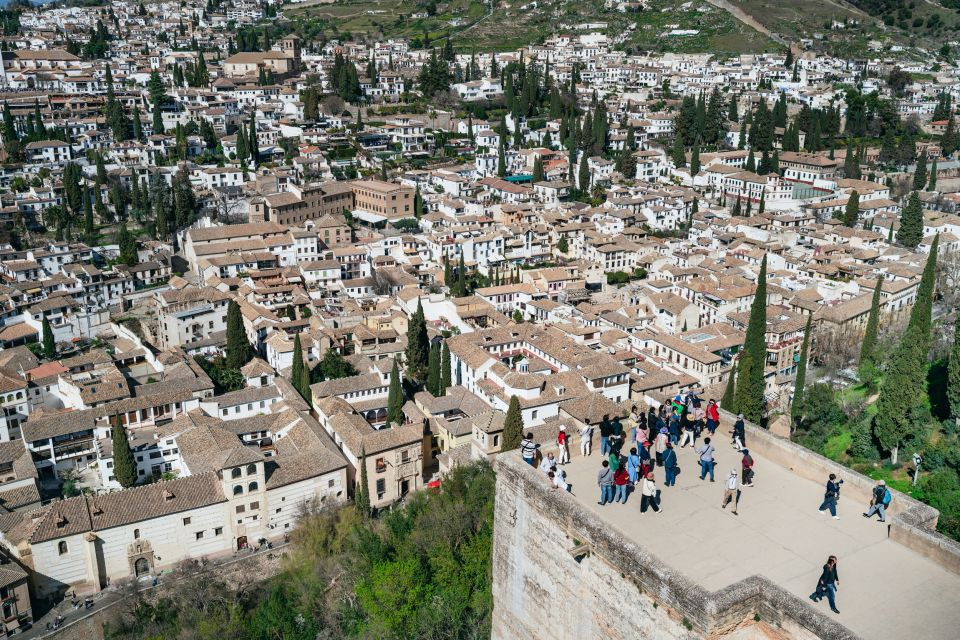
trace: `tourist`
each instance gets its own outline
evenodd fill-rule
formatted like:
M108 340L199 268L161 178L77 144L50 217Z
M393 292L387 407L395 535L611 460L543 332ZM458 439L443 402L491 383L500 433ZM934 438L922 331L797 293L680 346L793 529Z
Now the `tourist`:
M553 482L555 487L562 490L566 492L572 492L571 485L567 482L566 477L566 472L563 470L559 470L553 474Z
M754 471L753 472L754 460L747 449L742 449L743 456L742 461L742 486L753 487L753 483Z
M667 446L663 454L663 463L665 470L665 486L675 486L676 478L679 473L679 467L677 463L677 456L672 444L668 441Z
M661 428L654 442L655 458L656 464L659 466L663 466L663 455L668 443L667 428Z
M719 426L719 408L714 399L710 399L707 406L705 414L706 418L706 427L712 437Z
M696 453L698 454L701 468L701 480L704 480L708 472L709 473L711 482L715 482L714 473L715 462L714 459L714 453L715 449L711 443L711 437L706 437L702 445L696 449Z
M733 508L732 513L735 515L739 515L737 510L738 504L737 471L736 469L731 469L726 482L724 492L722 504L724 510L729 502L733 502Z
M558 432L557 439L559 460L557 464L564 465L569 462L569 453L567 440L567 436L565 430L565 426L561 425Z
M653 473L651 472L646 475L643 481L641 489L641 513L645 513L648 507L652 508L656 512L662 512L658 504L657 499L658 489L657 491Z
M614 474L614 480L615 490L614 501L624 503L626 502L628 484L629 482L629 476L626 470L621 467Z
M872 492L872 497L868 511L862 514L866 518L872 517L875 513L879 513L881 523L885 522L885 517L886 511L892 499L892 495L884 480L880 480L874 488Z
M619 418L616 416L610 424L610 428L609 449L614 452L619 456L625 439L625 436L622 424Z
M824 566L816 588L815 592L808 597L815 602L820 602L825 594L831 609L834 613L840 613L836 606L836 593L839 581L837 569L837 556L830 555Z
M591 455L593 426L587 423L581 427L579 432L580 436L580 448L582 457Z
M636 448L631 448L628 456L627 457L627 470L631 484L635 485L637 481L641 463L641 460Z
M637 427L635 441L638 444L651 440L650 434L652 428L647 419L646 414L640 412L640 421Z
M612 471L616 472L621 466L620 456L615 452L611 451L609 455L609 465Z
M556 472L557 466L555 458L553 452L547 454L542 460L539 468L543 473L548 474L551 472Z
M826 486L824 499L819 508L820 513L825 513L829 510L834 519L840 520L837 514L837 501L839 497L840 487L844 480L837 480L836 474L830 474Z
M745 445L745 431L744 416L741 412L737 417L737 420L734 425L732 433L733 435L733 441L732 443L735 447L737 451L741 451Z
M520 446L522 457L525 462L531 466L536 466L535 462L537 447L533 440L533 433L527 433L522 440Z
M680 448L685 448L688 441L692 447L694 444L694 433L695 427L694 423L689 420L689 414L686 421L684 421L681 441L680 442Z
M612 502L613 498L613 493L614 473L609 467L609 462L606 460L602 460L602 467L598 472L597 478L600 489L600 499L597 503L602 506L608 502Z
M611 432L611 427L608 416L604 416L600 425L600 454L606 456L609 452L609 439Z
M680 418L676 413L670 415L668 424L669 440L674 445L678 444L680 437L681 430L680 423Z

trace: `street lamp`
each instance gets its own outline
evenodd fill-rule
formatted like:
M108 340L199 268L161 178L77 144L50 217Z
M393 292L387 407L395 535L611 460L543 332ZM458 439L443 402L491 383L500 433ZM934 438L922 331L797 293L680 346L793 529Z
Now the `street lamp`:
M913 485L915 486L917 482L919 475L919 470L923 460L922 456L918 453L913 454L913 461L915 466L915 470L913 478Z

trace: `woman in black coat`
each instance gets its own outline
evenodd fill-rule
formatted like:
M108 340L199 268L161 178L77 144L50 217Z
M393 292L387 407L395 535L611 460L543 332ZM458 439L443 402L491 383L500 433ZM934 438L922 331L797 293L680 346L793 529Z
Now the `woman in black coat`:
M826 594L831 610L835 613L840 613L836 606L835 598L839 581L837 569L837 557L831 555L823 567L822 572L817 585L816 591L809 596L812 601L819 602Z

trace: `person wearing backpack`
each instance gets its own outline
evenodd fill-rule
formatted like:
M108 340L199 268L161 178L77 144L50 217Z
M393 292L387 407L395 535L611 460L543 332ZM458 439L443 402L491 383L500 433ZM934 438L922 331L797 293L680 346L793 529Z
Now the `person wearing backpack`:
M878 522L885 523L885 513L892 500L892 495L890 491L886 486L884 480L880 480L873 490L871 502L868 511L862 514L865 518L871 518L875 513L879 513L880 518Z

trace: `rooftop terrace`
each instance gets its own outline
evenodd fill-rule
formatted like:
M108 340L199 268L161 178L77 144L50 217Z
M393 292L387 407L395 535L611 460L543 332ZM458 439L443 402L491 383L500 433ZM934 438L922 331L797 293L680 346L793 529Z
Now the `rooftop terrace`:
M663 487L664 473L659 468L654 476L662 493L662 513L640 513L640 490L630 494L626 504L599 506L596 476L601 460L596 449L590 458L573 457L566 469L576 501L624 536L708 591L717 593L747 577L761 574L863 638L957 638L960 621L960 576L934 554L914 551L888 536L888 525L862 518L867 483L851 471L841 494L837 521L817 510L823 495L823 484L806 478L814 461L803 471L778 464L759 450L767 448L759 441L751 453L755 460L755 487L741 488L738 517L720 507L725 478L732 468L740 469L740 455L718 433L717 482L700 481L697 457L690 447L678 450L681 472L675 487ZM838 555L839 588L837 598L840 616L830 613L827 603L814 604L805 599L813 591L826 557ZM907 498L898 496L901 511L906 509Z

